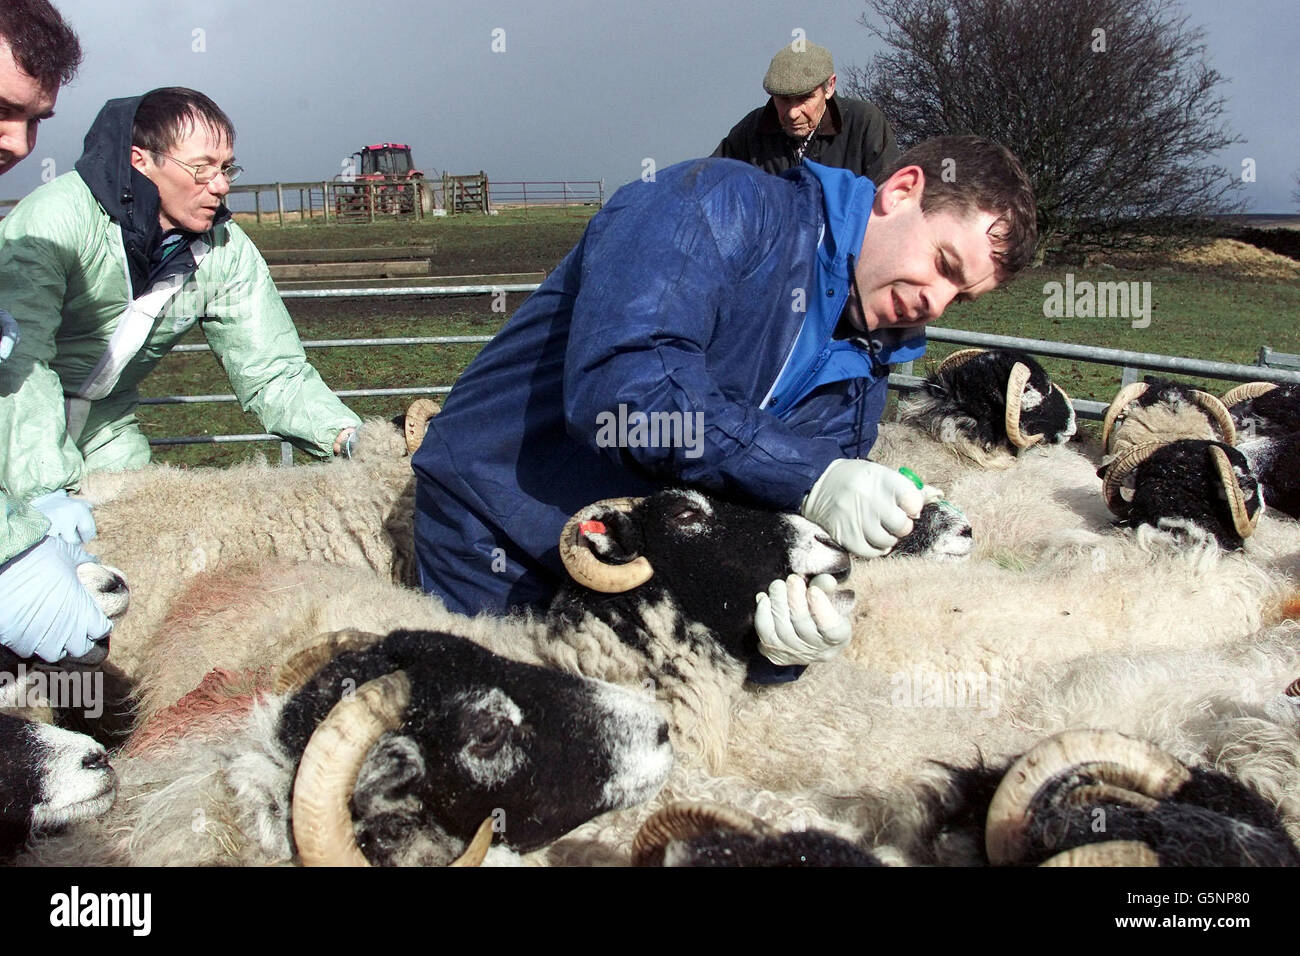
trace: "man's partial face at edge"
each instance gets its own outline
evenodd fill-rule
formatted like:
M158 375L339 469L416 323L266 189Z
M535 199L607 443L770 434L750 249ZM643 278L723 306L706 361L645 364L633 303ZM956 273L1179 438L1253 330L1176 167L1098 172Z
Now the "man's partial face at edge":
M920 210L925 175L919 166L908 166L896 172L877 189L855 270L858 290L862 298L860 313L850 305L845 314L860 331L872 331L882 327L917 328L938 319L953 301L971 301L998 285L1002 278L993 255L995 244L987 232L999 216L978 210L964 215L947 209L926 215Z
M819 125L827 107L827 102L834 93L836 81L836 77L833 73L826 82L803 95L785 96L773 95L772 99L780 122L785 133L790 137L803 138Z
M230 189L230 183L223 173L206 184L197 184L191 167L206 165L227 166L234 158L233 147L223 135L196 121L187 134L164 153L156 157L148 150L132 146L132 166L157 186L159 194L159 219L162 230L179 229L193 233L203 233L211 229L216 213Z
M6 173L29 155L36 143L39 122L52 116L57 97L58 87L46 88L35 78L24 72L16 62L7 39L0 37L0 174Z

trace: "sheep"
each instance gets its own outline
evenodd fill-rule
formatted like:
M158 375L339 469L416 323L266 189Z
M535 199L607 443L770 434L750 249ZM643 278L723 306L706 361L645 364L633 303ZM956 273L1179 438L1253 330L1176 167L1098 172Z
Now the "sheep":
M414 627L464 636L525 663L540 663L573 673L599 676L635 689L652 680L668 700L675 739L699 741L696 752L707 753L718 737L732 695L744 679L746 661L753 648L752 613L754 593L787 574L844 574L850 568L847 553L826 541L817 526L801 518L762 512L708 499L697 492L669 490L642 500L598 503L574 515L566 528L564 554L577 583L559 595L545 618L525 616L514 621L467 619L447 613L434 599L403 590L361 569L309 564L252 567L233 579L231 571L197 576L177 601L177 613L165 621L141 671L143 734L177 688L216 665L236 669L259 666L274 657L274 649L302 641L323 630L360 627L373 632ZM833 598L843 606L851 605L852 593L842 591Z
M1028 354L1017 350L963 349L947 357L923 383L917 395L899 402L898 420L923 429L961 455L984 467L1008 467L1019 452L1040 442L1055 444L1066 442L1076 432L1075 412L1067 394L1051 381L1039 363Z
M1192 555L1138 549L1111 531L1098 501L1093 465L1071 448L1035 449L1012 472L955 472L957 483L948 490L967 507L983 543L987 533L976 518L983 513L1031 532L1035 503L1047 500L1038 512L1071 526L1038 535L1039 568L981 552L982 542L960 578L908 559L862 562L848 582L859 597L859 629L865 621L877 630L858 635L842 664L813 667L795 685L774 691L740 691L758 561L748 560L744 569L718 568L714 557L684 559L688 581L682 600L660 595L644 583L621 596L576 585L545 619L468 622L445 613L433 601L412 595L410 608L397 589L366 595L355 571L314 566L264 576L262 597L245 602L238 593L204 603L190 595L164 631L153 661L179 664L184 655L222 641L195 640L225 617L224 636L242 629L239 652L250 656L198 661L189 670L192 686L209 668L255 662L280 637L357 625L376 632L406 625L459 633L515 656L534 654L537 662L633 687L650 683L669 710L673 739L683 757L665 785L665 800L733 790L774 818L827 820L829 831L883 827L891 812L890 795L929 758L969 758L972 740L983 740L992 754L1011 755L1028 747L1023 728L990 719L972 735L970 708L935 710L845 703L889 701L899 675L933 664L941 674L968 667L1002 683L993 685L1002 700L1021 700L1020 690L1038 669L1086 652L1130 653L1155 642L1203 648L1239 637L1264 623L1281 588L1281 575L1256 563L1196 551ZM630 559L638 508L661 523L651 538L671 545L683 522L702 531L726 508L699 493L666 491L624 512L604 504L575 522L601 521L607 533L575 536L584 550ZM543 851L546 861L590 860L597 847L625 846L642 809L595 820ZM846 769L846 754L862 754L864 725L888 729L868 766ZM755 539L766 547L772 535L747 531L726 548L750 557ZM951 611L954 585L966 587L973 619ZM988 597L1012 590L1026 591L1019 608ZM808 728L822 728L846 749L824 748ZM839 793L869 791L846 816ZM1180 612L1198 621L1192 635L1179 634ZM951 488L966 488L984 495L972 504ZM1170 603L1151 609L1151 593L1162 593ZM1066 480L1052 485L1053 470L1065 470ZM777 526L798 527L798 521L781 519Z
M1222 396L1221 401L1228 411L1241 439L1276 437L1300 431L1300 385L1280 385L1264 382L1249 382L1234 387Z
M502 622L484 618L470 620L445 612L436 601L376 579L364 570L314 565L259 565L194 576L177 600L140 668L142 724L125 756L133 760L184 737L158 730L158 723L181 718L169 705L216 668L226 668L228 690L209 685L190 727L199 736L240 732L242 713L231 723L228 704L252 699L267 660L335 624L381 631L402 625L458 633L521 660L604 677L636 688L652 681L669 701L677 739L700 741L699 753L708 751L711 719L725 716L729 697L742 680L752 645L752 594L777 576L848 572L848 554L828 543L816 526L799 517L777 515L714 501L696 492L666 491L640 502L599 503L574 516L566 530L566 555L578 583L558 597L547 617ZM970 548L969 526L955 508L935 503L926 507L916 532L929 550L955 559ZM612 579L629 568L650 576L633 588ZM609 556L627 557L632 546L644 551L625 566L606 563ZM152 808L143 826L168 818L161 808ZM844 591L836 600L851 604L852 594ZM200 742L198 750L210 756L211 747ZM717 599L717 589L734 596Z
M353 631L332 634L288 658L255 701L229 698L223 714L209 708L207 733L152 741L143 753L131 748L119 759L127 805L121 814L36 845L26 863L97 863L301 862L308 865L430 865L481 861L494 832L499 835L498 861L539 847L593 815L644 801L661 785L673 762L666 725L648 698L623 689L503 658L463 638L436 632L400 630L384 636Z
M1282 690L1300 671L1299 625L1289 622L1232 645L1190 650L1137 651L1089 655L1008 681L985 701L936 701L936 707L898 698L893 680L846 659L811 668L798 684L748 692L733 716L728 765L708 779L673 774L658 801L717 801L763 818L772 831L818 828L846 840L883 862L986 866L982 824L1001 773L986 768L1004 766L1047 735L1078 726L1106 728L1148 739L1193 767L1194 774L1219 770L1252 790L1241 800L1273 809L1260 815L1274 834L1284 827L1292 842L1300 836L1300 701ZM624 844L652 807L590 823L551 847L547 855L566 861L582 860L594 844ZM970 811L980 780L987 784L981 809Z
M1209 393L1175 382L1149 377L1145 382L1130 384L1120 389L1105 413L1103 424L1103 467L1133 447L1152 441L1170 441L1185 439L1219 441L1232 446L1236 440L1236 431L1231 414L1220 400Z
M158 626L183 582L204 569L272 556L367 567L403 583L414 584L415 568L412 522L415 489L406 450L420 442L427 419L438 411L427 398L411 405L400 428L385 419L367 420L359 430L360 442L353 458L316 466L276 469L261 461L224 468L179 468L157 464L132 472L92 473L85 479L80 494L94 505L99 534L86 548L119 569L135 589L133 612L117 627L113 639L112 665L130 676L140 663L145 638Z
M946 849L958 844L976 848L976 861L1000 865L1095 866L1300 865L1300 854L1272 803L1231 775L1201 766L1189 767L1156 746L1114 731L1074 730L1056 734L1017 757L992 767L982 761L968 767L946 767L946 791L933 793L933 813L921 838L927 844L924 862L943 862ZM883 859L856 843L822 830L778 831L760 818L719 804L678 802L654 812L636 834L631 851L635 866L881 866Z
M0 753L5 754L0 770L0 862L7 862L36 836L106 813L116 798L117 782L103 746L81 734L0 712ZM0 703L6 702L6 693L0 689Z
M1300 452L1300 386L1277 387L1269 383L1254 382L1238 386L1224 395L1223 400L1237 428L1237 448L1241 451L1261 486L1264 499L1268 506L1292 518L1300 518Z
M1237 449L1224 443L1197 439L1181 439L1171 442L1151 441L1129 447L1102 469L1104 498L1123 526L1132 527L1147 525L1198 541L1211 539L1227 550L1237 550L1253 534L1266 505L1261 488L1245 456ZM1123 495L1124 482L1132 475L1133 483L1132 497Z
M765 866L840 866L867 867L884 865L878 858L854 844L825 831L811 830L777 832L760 818L719 804L677 802L661 808L642 824L632 843L632 864L638 866Z
M964 844L981 847L991 865L1159 865L1164 866L1245 865L1300 865L1300 855L1273 805L1231 775L1201 766L1190 767L1148 742L1111 731L1073 730L1056 734L1000 767L984 765L949 769L949 790L936 804L937 812L927 836L935 845L931 861L941 860L945 845Z

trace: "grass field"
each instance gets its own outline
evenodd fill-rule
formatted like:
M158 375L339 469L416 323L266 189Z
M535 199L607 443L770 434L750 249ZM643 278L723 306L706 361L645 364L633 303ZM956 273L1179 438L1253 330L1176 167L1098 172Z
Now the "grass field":
M1238 250L1227 256L1190 256L1191 264L1147 264L1147 268L1073 268L1075 282L1149 281L1153 306L1150 327L1134 330L1128 318L1045 318L1044 283L1065 281L1062 267L1030 269L1006 287L946 313L940 325L977 331L1243 363L1253 362L1260 346L1300 353L1300 266L1292 270L1286 260L1267 260L1253 275L1244 275L1240 259L1251 254ZM434 275L551 270L579 238L587 218L570 210L534 210L491 217L457 217L413 223L346 226L244 227L263 250L420 246L434 249ZM303 340L355 337L419 336L494 333L526 296L511 295L505 313L493 312L490 297L288 300ZM477 346L309 349L309 358L334 389L450 385L477 350ZM231 404L141 407L139 417L148 437L261 432L260 422ZM145 383L145 395L229 393L229 385L213 356L202 354L169 354ZM1043 364L1073 397L1109 401L1118 386L1119 369L1050 359ZM276 445L188 446L155 449L156 459L191 464L225 464L259 452L275 457ZM358 414L394 416L406 405L401 398L349 399ZM922 373L952 348L936 344L917 370ZM196 329L186 341L204 341ZM1226 385L1206 382L1216 393Z

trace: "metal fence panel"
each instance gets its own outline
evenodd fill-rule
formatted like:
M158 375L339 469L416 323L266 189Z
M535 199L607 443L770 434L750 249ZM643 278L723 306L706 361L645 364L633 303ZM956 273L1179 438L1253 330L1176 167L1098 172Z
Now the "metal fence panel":
M932 326L925 331L931 341L994 348L1012 348L1049 358L1060 358L1121 367L1124 381L1136 380L1138 368L1235 381L1268 381L1283 384L1300 384L1300 369L1230 363L976 332ZM282 291L282 298L334 298L486 294L536 291L538 284L508 284L369 289L348 288ZM336 339L303 341L304 348L373 347L421 345L481 344L491 341L492 335ZM266 434L170 437L149 439L152 446L268 441L281 441L277 436ZM447 394L452 386L436 385L419 387L340 390L334 393L343 398L357 397ZM233 394L167 396L141 399L141 405L158 405L237 401ZM889 378L889 387L903 394L918 389L923 379L913 374L909 363L907 367L900 366ZM1078 417L1101 420L1108 403L1085 399L1072 399ZM211 350L207 344L178 345L173 352L199 352ZM281 442L281 462L292 463L288 442Z

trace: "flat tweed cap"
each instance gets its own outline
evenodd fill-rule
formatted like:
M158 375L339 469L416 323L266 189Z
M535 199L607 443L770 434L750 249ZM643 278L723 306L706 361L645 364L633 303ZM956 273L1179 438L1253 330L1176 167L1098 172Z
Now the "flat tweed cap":
M804 49L797 51L790 45L783 46L773 57L763 81L764 89L771 95L794 96L808 93L826 82L834 71L832 55L826 48L807 42L798 44Z

